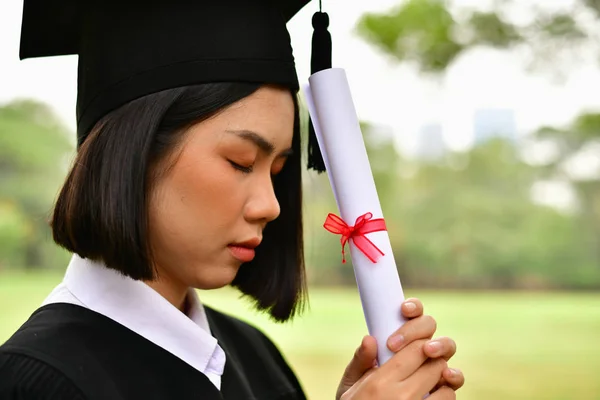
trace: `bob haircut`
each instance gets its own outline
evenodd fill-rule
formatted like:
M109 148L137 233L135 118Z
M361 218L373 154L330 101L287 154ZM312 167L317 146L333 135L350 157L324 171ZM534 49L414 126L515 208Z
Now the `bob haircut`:
M211 83L166 90L137 99L111 112L97 123L81 146L57 199L51 220L54 242L80 257L103 262L106 266L136 280L154 280L156 276L149 240L149 200L154 178L153 168L177 149L189 127L218 114L230 105L250 95L260 88L260 84L238 83ZM294 102L295 116L292 144L293 152L282 170L274 179L274 191L280 205L280 216L265 227L263 239L252 262L242 265L232 285L254 300L257 309L268 312L277 321L287 321L303 308L306 295L306 284L303 249L300 124L298 102L295 91L291 93Z

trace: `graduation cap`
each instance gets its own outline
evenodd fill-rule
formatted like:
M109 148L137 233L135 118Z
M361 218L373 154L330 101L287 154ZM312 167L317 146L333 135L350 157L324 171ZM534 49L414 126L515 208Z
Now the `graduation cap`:
M148 0L141 2L130 0L24 0L20 50L20 59L78 54L77 139L80 146L96 122L109 112L137 98L171 88L210 82L247 82L283 85L297 90L299 86L287 22L311 0ZM320 11L314 14L312 22L314 28L312 44L311 73L331 67L331 38L327 29L329 22L327 14ZM325 168L311 122L309 129L308 167L323 172Z

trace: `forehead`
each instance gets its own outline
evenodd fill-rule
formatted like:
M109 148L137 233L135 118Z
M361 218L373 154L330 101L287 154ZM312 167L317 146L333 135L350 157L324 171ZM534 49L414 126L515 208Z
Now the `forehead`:
M287 89L267 86L259 89L249 96L232 105L215 117L214 122L228 130L251 130L263 135L267 139L278 143L291 141L294 126L295 110L293 94Z
M241 118L261 120L263 119L275 122L289 122L290 117L293 122L294 112L294 104L291 92L287 89L270 86L265 86L260 88L249 96L235 103L226 110L225 114Z

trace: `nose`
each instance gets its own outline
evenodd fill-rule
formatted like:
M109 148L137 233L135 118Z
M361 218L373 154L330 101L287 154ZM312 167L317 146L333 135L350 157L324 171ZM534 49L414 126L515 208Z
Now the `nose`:
M247 221L254 222L268 223L276 219L280 213L280 206L274 190L273 184L270 175L268 178L262 179L253 186L251 195L245 206L244 212L244 216Z

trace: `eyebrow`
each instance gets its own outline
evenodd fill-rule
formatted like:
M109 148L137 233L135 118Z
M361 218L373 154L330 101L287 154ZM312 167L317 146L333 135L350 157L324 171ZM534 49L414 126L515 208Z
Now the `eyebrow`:
M249 130L226 130L227 133L235 134L237 136L243 139L251 142L255 145L261 150L268 155L272 155L275 150L275 145L256 132ZM283 157L289 156L293 154L293 149L289 148L281 152L278 156Z

